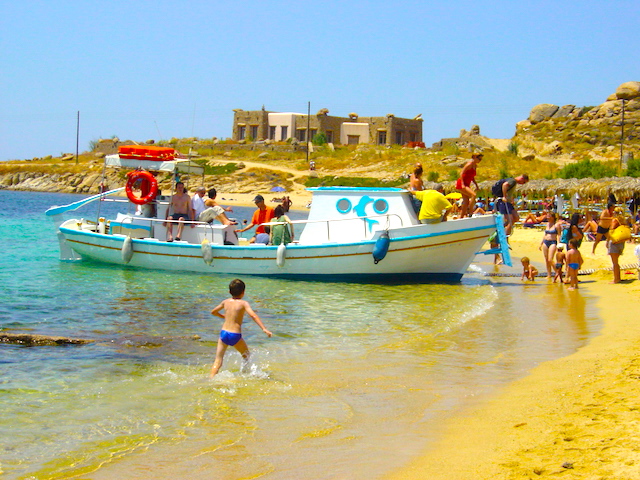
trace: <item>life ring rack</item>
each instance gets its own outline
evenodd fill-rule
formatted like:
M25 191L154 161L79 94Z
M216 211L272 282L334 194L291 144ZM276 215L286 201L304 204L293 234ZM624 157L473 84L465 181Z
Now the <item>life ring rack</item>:
M127 173L128 179L125 189L128 199L133 203L139 205L144 205L154 200L158 193L158 183L155 177L149 172L142 169ZM137 197L133 192L133 187L138 182L140 182L141 197Z

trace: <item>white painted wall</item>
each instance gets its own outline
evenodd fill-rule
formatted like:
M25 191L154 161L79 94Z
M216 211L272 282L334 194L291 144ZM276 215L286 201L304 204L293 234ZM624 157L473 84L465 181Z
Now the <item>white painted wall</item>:
M296 117L301 117L303 114L293 113L268 113L268 119L269 127L276 126L275 141L284 141L295 136ZM281 138L282 126L287 126L287 138Z
M348 135L355 135L359 136L359 143L364 144L369 143L369 124L365 123L346 122L341 125L340 138L340 143L344 145L348 144Z

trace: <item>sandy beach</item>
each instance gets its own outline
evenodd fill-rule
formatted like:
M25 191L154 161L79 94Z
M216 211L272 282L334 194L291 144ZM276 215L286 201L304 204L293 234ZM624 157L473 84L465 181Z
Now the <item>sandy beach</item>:
M637 313L637 304L640 287L637 269L622 269L622 284L611 284L612 271L601 271L580 277L580 288L570 295L596 295L603 323L602 333L571 356L539 365L526 377L507 386L487 400L446 421L441 436L424 454L404 469L391 476L392 480L411 479L504 479L537 478L606 479L640 479L640 452L637 447L640 441L640 418L638 402L640 395L640 324ZM542 232L518 229L512 238L514 266L519 264L520 257L528 255L540 271L544 271L542 255L538 249ZM583 269L611 267L604 243L600 244L595 255L591 254L592 243L584 241L581 249L585 262ZM627 243L619 264L628 265L637 263L634 244ZM538 282L547 282L547 278L538 278Z

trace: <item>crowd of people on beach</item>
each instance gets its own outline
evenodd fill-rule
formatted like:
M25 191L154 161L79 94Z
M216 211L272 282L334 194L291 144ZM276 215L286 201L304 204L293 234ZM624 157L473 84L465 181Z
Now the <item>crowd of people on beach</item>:
M587 206L582 214L577 208L567 209L562 197L547 198L540 200L531 200L521 197L516 200L514 195L516 185L527 183L529 179L526 174L498 180L491 190L492 197L476 197L479 188L476 178L477 168L483 157L482 153L474 153L461 169L455 185L456 191L445 195L443 184L437 184L427 191L422 180L423 169L421 163L416 163L409 177L409 190L413 196L414 208L421 223L436 223L450 219L497 213L504 214L507 239L511 236L516 225L525 228L545 228L539 248L543 255L547 278L556 283L567 284L571 290L578 289L577 275L584 262L580 249L583 241L593 242L591 253L595 254L598 244L604 241L612 263L613 283L621 282L619 260L626 242L637 240L640 232L640 211L638 202L633 199L626 202L627 209L618 205L614 196L610 195L606 206L598 213L595 205ZM523 268L522 279L532 281L540 275L527 256L521 259ZM492 248L499 246L495 233L489 240ZM500 255L495 255L494 264L501 264ZM518 211L523 211L527 214L521 218ZM574 201L577 206L579 200L576 195ZM564 210L572 210L570 214Z

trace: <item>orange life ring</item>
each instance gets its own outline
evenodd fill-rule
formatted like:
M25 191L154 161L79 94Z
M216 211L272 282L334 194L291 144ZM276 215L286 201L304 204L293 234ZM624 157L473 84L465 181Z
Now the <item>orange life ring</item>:
M156 178L149 172L142 170L134 171L127 174L129 178L126 185L125 189L127 196L132 203L139 205L144 205L154 200L158 193L158 184ZM140 182L141 197L137 197L133 192L133 187L138 182Z

